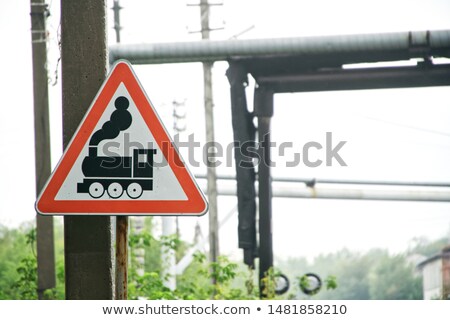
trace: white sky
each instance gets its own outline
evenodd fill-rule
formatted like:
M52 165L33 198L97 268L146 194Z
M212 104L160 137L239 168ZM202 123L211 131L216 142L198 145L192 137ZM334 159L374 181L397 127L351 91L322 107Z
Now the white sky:
M293 141L297 147L311 140L323 142L327 131L333 132L333 139L348 141L341 153L349 167L285 168L282 161L273 171L274 176L421 181L450 181L450 102L450 88L430 88L288 94L275 96L275 114L272 128L274 142ZM450 203L426 203L273 199L273 229L275 254L282 257L303 255L312 256L346 247L356 250L365 250L372 247L385 247L395 252L406 249L412 237L425 236L435 238L447 235L450 225ZM450 2L445 0L309 1L289 1L225 0L225 6L212 8L211 27L226 27L211 34L213 39L227 39L253 25L253 29L239 38L254 38L443 29L450 29ZM0 80L3 113L0 119L0 223L12 226L34 218L35 189L34 184L33 112L29 1L1 1L0 21L2 44L0 54L4 72ZM199 30L199 8L185 6L186 0L147 1L121 0L122 43L198 40L200 34L188 34L188 30ZM178 64L159 66L135 66L135 71L168 128L172 126L172 101L186 99L188 114L186 135L193 132L197 140L204 141L204 123L202 94L202 73L200 64ZM216 139L226 145L232 138L228 80L224 76L227 63L216 63L214 69L214 86ZM56 164L62 153L60 87L59 83L51 88L52 160ZM50 7L52 15L48 22L49 36L49 72L53 81L58 57L57 44L59 17L59 2L53 0ZM234 217L221 231L221 251L241 257L237 247L237 223ZM196 218L180 219L183 237L191 241ZM222 219L237 201L231 197L219 197L219 214ZM235 174L232 168L218 167L218 174ZM200 218L203 234L207 233L207 216ZM114 44L115 36L110 22L109 42ZM205 173L203 168L191 168L194 173Z

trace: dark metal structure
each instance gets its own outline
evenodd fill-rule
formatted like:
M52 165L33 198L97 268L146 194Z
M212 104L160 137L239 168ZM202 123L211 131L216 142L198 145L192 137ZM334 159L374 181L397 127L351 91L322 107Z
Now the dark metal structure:
M228 61L230 65L227 74L231 88L232 117L234 138L238 145L235 154L239 216L239 245L244 251L244 262L250 266L254 266L254 258L259 256L259 276L262 280L273 265L272 232L272 213L271 200L272 196L270 168L270 124L273 113L273 97L274 93L321 91L441 86L450 85L450 64L434 64L433 57L450 57L450 47L430 48L431 36L427 31L422 40L415 42L412 34L408 37L410 47L405 49L388 51L360 50L363 52L327 52L310 55L304 54L273 54L254 57L230 57ZM406 60L417 59L416 66L393 67L345 68L346 64L369 62ZM248 83L248 73L256 80L254 99L254 112L250 113L247 107L245 88ZM259 152L259 163L256 170L256 166L243 166L243 156L249 154L256 144ZM258 175L259 227L259 238L256 242L256 214L255 179ZM253 126L253 117L257 117L258 129ZM263 283L261 282L261 295L263 296ZM246 159L247 163L251 163L251 159Z
M370 34L293 38L214 41L116 46L110 48L110 62L123 58L135 64L190 62L212 62L222 60L228 61L230 65L227 74L230 85L233 134L235 143L235 155L239 220L238 232L240 248L244 249L244 262L253 268L255 257L259 257L259 272L261 280L273 265L272 227L270 156L270 125L273 112L273 97L274 93L319 91L444 86L450 85L450 64L437 64L434 59L440 57L450 58L450 30L402 32L383 34ZM349 64L384 62L396 61L411 61L409 66L384 67L348 68ZM253 113L248 110L245 92L249 73L256 81ZM257 214L255 180L258 175L259 223L259 238L256 229ZM262 161L255 166L253 161L257 150ZM254 127L253 120L256 116L258 129ZM261 286L261 296L264 290Z

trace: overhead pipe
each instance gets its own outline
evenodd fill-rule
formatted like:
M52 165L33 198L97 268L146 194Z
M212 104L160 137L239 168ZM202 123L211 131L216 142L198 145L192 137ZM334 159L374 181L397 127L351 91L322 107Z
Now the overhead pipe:
M316 184L330 184L353 185L367 185L390 186L424 187L443 187L441 188L450 187L450 182L417 181L409 181L387 180L357 180L353 179L349 180L335 179L309 178L278 177L272 177L273 182L301 183L303 183L308 186L313 186ZM236 180L236 177L233 175L218 175L218 180ZM206 175L202 174L196 174L195 177L197 179L206 179Z
M273 184L272 197L285 198L323 199L359 200L401 201L441 202L450 202L450 188L371 188L345 187L332 187L316 185L312 187L289 186ZM232 196L236 195L236 186L222 186L218 185L218 195Z
M168 63L224 61L232 57L259 57L273 55L294 55L314 57L319 55L356 54L367 57L366 62L388 60L403 60L433 56L450 57L450 30L433 30L431 31L416 31L391 33L301 37L262 39L236 40L209 40L185 42L165 43L119 44L110 45L109 52L110 63L120 59L125 59L134 64L155 64Z

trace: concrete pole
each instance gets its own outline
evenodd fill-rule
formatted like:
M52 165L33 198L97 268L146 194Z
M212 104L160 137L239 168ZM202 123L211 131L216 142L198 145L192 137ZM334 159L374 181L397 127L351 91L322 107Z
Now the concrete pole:
M166 245L161 245L162 270L161 274L163 281L164 285L172 290L176 290L176 256L175 251L171 247ZM175 217L162 217L162 235L168 239L167 237L172 236L176 233L175 224Z
M129 226L128 216L116 216L116 231L115 235L116 241L115 264L115 300L127 300L128 278L128 224ZM114 27L116 35L116 42L120 44L120 32L121 28L120 23L120 9L119 0L114 0L114 5L112 9L114 13Z
M106 5L105 0L61 0L61 46L62 80L63 124L63 140L65 149L91 103L106 77L108 64L106 30ZM113 299L114 295L113 282L112 243L111 220L110 216L66 216L64 219L66 299Z
M207 190L209 205L209 249L210 253L209 257L211 262L216 262L219 255L218 217L217 200L217 192L216 171L214 166L208 163L207 164ZM203 64L204 86L205 125L206 129L206 143L215 143L214 132L213 100L212 87L212 69L213 63L205 62ZM201 0L200 4L201 18L201 31L203 40L209 40L209 7L208 0Z
M50 175L51 170L49 116L48 82L47 65L47 48L46 19L48 14L47 7L45 0L30 0L31 12L32 51L33 63L33 86L34 108L35 144L36 194L39 195L47 180ZM48 289L54 288L56 283L55 276L54 231L53 228L53 217L36 215L37 257L37 275L38 279L37 290L39 299L43 299L43 292Z

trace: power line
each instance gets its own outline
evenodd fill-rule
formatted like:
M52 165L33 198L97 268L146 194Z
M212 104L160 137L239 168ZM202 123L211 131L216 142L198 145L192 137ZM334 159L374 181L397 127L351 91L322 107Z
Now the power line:
M447 137L450 137L450 133L435 130L411 125L400 123L389 120L372 117L368 116L358 115L356 115L362 118L370 120L387 124L394 126L399 127L405 128L418 131L439 135Z

